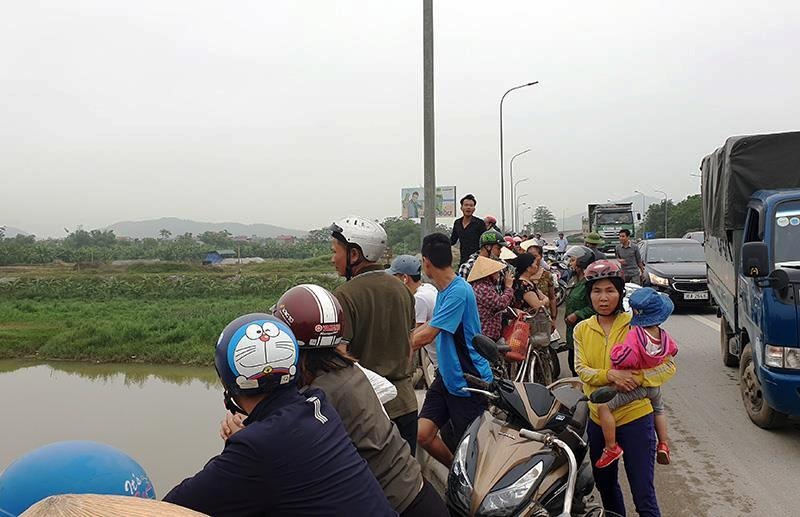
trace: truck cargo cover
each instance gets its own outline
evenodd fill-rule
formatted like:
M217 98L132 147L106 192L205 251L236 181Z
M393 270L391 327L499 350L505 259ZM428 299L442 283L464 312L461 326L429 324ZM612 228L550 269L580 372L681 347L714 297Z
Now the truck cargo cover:
M701 163L703 202L703 222L705 230L713 235L723 237L726 230L743 230L748 202L753 192L759 190L800 188L800 131L774 134L732 137L727 139L724 145L704 158Z

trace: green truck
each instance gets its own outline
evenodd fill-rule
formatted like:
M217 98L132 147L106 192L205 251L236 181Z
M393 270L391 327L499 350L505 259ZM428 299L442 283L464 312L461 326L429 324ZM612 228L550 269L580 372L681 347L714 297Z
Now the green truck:
M631 238L634 238L634 215L632 203L608 203L604 204L588 204L588 228L589 232L596 232L604 239L605 243L600 249L604 252L609 253L613 253L615 247L619 242L619 230L626 229L631 232Z

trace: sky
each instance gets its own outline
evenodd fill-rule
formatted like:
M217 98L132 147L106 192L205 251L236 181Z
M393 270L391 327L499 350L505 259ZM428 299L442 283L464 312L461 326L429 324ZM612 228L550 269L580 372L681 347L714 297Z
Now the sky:
M0 26L0 222L41 236L64 235L64 228L98 228L120 221L172 216L197 220L273 224L296 229L318 228L351 213L378 219L400 215L400 189L423 184L422 109L422 1L353 0L214 2L204 0L76 1L5 2ZM557 216L582 212L588 203L632 196L634 190L662 190L677 201L700 190L695 174L701 159L733 135L797 130L800 119L800 2L650 1L551 2L434 0L436 167L437 185L455 185L459 196L472 192L478 199L477 214L500 215L498 108L504 90L537 79L541 84L510 93L504 107L506 159L528 147L533 150L515 161L515 178L531 178L518 187L530 204L549 206Z

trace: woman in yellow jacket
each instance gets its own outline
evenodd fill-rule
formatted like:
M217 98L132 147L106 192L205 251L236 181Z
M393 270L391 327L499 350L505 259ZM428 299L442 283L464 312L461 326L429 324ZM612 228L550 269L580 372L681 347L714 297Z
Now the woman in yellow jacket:
M610 355L612 346L623 341L630 328L631 316L623 312L624 282L620 268L613 262L602 260L591 264L585 272L588 296L597 315L579 323L574 330L575 367L587 395L601 386L613 385L620 391L627 392L639 386L652 387L661 385L675 374L675 366L671 357L654 369L638 371L612 369ZM617 426L617 440L625 451L625 468L637 513L641 516L660 517L653 479L656 450L656 439L650 399L644 398L620 407L613 412ZM588 425L589 444L595 482L605 509L625 516L624 502L618 479L618 461L602 469L593 466L603 451L604 441L595 405L590 404L591 420Z

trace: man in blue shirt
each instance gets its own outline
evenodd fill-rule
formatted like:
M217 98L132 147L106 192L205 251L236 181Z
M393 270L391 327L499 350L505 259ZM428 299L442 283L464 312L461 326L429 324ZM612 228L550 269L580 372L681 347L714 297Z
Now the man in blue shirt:
M443 234L435 233L425 237L422 246L423 270L439 291L431 321L417 328L412 335L413 347L417 348L435 339L439 365L436 377L426 395L418 425L418 443L433 457L449 468L453 460L453 454L438 435L438 431L450 421L456 438L460 439L472 421L483 413L487 406L485 398L463 390L467 385L463 375L468 373L491 383L493 379L488 361L477 353L472 344L473 337L480 333L481 326L474 293L470 285L451 269L452 253L448 237Z

